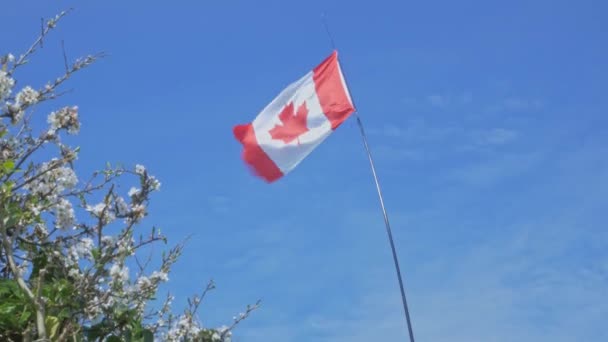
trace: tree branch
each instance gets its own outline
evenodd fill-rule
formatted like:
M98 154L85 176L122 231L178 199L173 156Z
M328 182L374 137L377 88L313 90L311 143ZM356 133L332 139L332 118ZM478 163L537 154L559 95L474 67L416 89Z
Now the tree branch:
M245 312L240 314L239 315L239 316L235 318L233 324L223 331L220 336L222 341L224 341L224 339L228 333L234 329L240 322L244 320L255 310L259 308L261 304L261 300L259 300L253 305L248 305Z
M44 303L41 298L39 292L36 296L28 286L21 275L13 258L12 242L7 238L6 229L3 225L0 228L0 233L2 236L2 242L8 263L18 285L32 303L36 310L36 321L37 331L39 339L47 340L45 321L45 316Z
M51 19L47 22L46 26L42 25L41 32L40 36L39 36L25 53L21 55L19 59L15 63L12 68L8 73L10 75L14 74L15 69L22 65L27 63L27 57L34 53L38 46L42 47L44 38L50 31L56 27L57 22L70 12L72 11L71 7L70 9L60 12L55 18Z

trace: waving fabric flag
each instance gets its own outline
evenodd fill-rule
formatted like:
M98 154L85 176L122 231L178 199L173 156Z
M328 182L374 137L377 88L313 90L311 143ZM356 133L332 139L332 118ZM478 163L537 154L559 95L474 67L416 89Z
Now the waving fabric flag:
M269 182L275 181L292 170L355 111L354 107L341 71L336 50L328 58L301 78L288 86L269 104L265 107L251 123L235 126L233 130L234 136L243 146L242 159L248 164L255 174Z

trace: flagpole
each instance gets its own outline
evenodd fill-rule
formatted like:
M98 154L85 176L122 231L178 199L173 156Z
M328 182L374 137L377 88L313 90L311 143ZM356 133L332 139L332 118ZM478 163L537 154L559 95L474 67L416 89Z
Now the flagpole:
M360 131L371 169L384 219L386 230L390 244L393 259L398 279L402 302L408 330L410 342L414 342L414 337L407 301L402 277L400 269L395 246L388 216L385 206L383 197L375 166L362 122L358 113L354 113Z
M361 135L365 150L367 154L377 192L385 224L385 226L389 241L399 284L400 292L408 330L410 342L415 342L408 306L404 286L392 233L388 216L385 206L384 201L374 162L362 122L359 115L353 98L351 96L351 101L355 110L354 116L355 116ZM322 13L321 17L328 37L330 41L331 45L334 50L336 49L335 43L326 20L325 13ZM346 75L342 74L345 83L348 84L346 80Z

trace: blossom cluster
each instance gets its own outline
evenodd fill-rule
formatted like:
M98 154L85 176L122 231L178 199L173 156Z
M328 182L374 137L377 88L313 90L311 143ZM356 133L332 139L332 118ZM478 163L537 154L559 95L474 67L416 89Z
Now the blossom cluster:
M55 226L62 229L67 229L73 227L75 222L75 213L71 202L62 196L65 190L73 189L78 182L78 178L72 169L63 165L59 159L55 158L50 161L42 163L39 168L37 173L28 179L25 188L32 194L50 203L49 209L53 210L55 217ZM40 201L41 204L32 208L37 214L44 208L44 201Z
M77 134L80 129L80 123L78 119L78 109L77 105L72 107L64 107L57 111L50 113L47 122L51 125L49 132L52 134L56 132L61 129L66 129L69 134Z
M14 85L14 81L10 76L9 77L5 71L0 70L0 101L1 101L8 97L11 93L12 89Z

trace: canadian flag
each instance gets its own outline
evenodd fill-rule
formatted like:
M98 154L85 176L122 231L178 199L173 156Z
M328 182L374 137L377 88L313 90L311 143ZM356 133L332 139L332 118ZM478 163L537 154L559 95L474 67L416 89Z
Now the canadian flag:
M234 136L243 146L242 158L250 167L254 173L268 182L274 182L292 170L352 114L355 110L339 64L337 51L334 51L329 57L301 78L288 86L269 104L265 107L251 123L235 126L233 130Z

